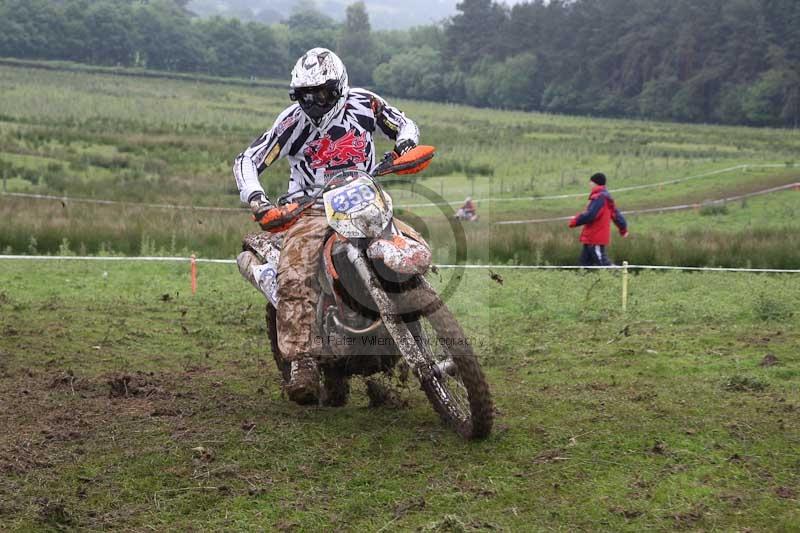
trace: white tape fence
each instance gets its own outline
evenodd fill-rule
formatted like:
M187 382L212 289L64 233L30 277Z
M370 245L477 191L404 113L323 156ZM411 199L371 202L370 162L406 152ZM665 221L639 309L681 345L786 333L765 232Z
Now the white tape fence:
M65 204L71 203L121 206L157 209L171 209L216 212L244 212L246 207L230 207L200 206L177 204L151 203L76 197L28 193L0 191L0 196L61 202ZM661 187L719 175L740 170L759 169L798 168L800 164L785 163L783 164L743 164L686 177L652 183L613 189L608 190L615 193ZM532 202L586 197L586 193L565 194L521 197L506 197L484 198L480 202L497 203L528 201ZM441 203L430 202L414 204L397 204L396 207L407 208L435 207ZM462 205L463 201L447 201L445 205ZM549 221L562 219L546 219Z
M788 190L800 190L800 182L797 182L784 185L724 198L708 201L709 204L716 205L738 201L749 198ZM692 203L690 204L683 204L634 210L622 210L623 215L633 215L659 213L702 208L703 203ZM570 220L572 216L564 216L560 217L501 221L494 222L495 225L507 225L536 224Z
M0 195L10 197L54 201L58 201L64 204L73 203L103 205L113 205L129 207L164 209L171 209L201 211L224 212L242 212L246 211L246 207L227 207L199 206L175 204L151 203L147 203L76 197L60 196L41 194L10 192L0 192Z
M663 270L702 272L729 272L752 273L789 274L800 274L800 269L769 269L667 266L655 265L629 265L626 260L622 265L616 265L605 267L587 267L568 265L559 266L551 265L502 265L448 264L436 265L435 269L454 269L485 270L492 274L494 270L522 270L526 271L543 270L553 271L558 270L566 271L573 270L604 270L621 271L621 303L623 312L627 311L629 276L630 270ZM131 262L135 261L152 262L180 262L189 264L190 282L190 288L192 295L196 294L198 288L197 263L236 264L234 259L208 259L192 257L161 257L153 256L149 257L91 256L37 256L15 255L0 255L0 260L46 260L54 261L72 260L95 261L124 261Z
M800 164L785 164L744 164L686 177L674 179L653 183L610 189L609 192L615 193L654 188L659 188L668 185L679 184L685 182L719 175L739 170L781 168L798 168ZM526 201L532 202L576 198L585 198L587 193L580 193L519 197L505 197L481 199L480 202L499 203ZM434 207L441 204L429 203L398 205L398 207L407 208ZM447 205L463 205L463 200L447 202Z
M604 266L592 266L588 267L573 265L518 265L496 264L438 264L434 266L439 269L530 270L620 270L624 268L631 270L665 270L703 272L779 273L800 274L800 269L775 269L708 267L695 267L660 265L639 265L627 263L623 265ZM176 262L189 264L193 261L197 263L220 264L236 264L235 259L219 259L184 257L154 256L73 256L29 255L0 255L0 260L55 261L101 261L124 262Z

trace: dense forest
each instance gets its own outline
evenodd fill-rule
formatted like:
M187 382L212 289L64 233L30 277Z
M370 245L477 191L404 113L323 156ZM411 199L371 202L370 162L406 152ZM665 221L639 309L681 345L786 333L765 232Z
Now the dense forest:
M68 60L100 65L115 65L229 76L287 79L293 60L309 47L321 45L334 49L344 58L354 83L374 87L389 95L503 108L592 115L637 117L683 121L798 127L800 123L800 2L794 0L533 0L510 7L491 0L462 0L456 15L442 24L401 31L373 31L363 2L349 5L344 23L337 22L306 4L278 25L219 18L199 19L187 9L187 0L0 0L0 57Z

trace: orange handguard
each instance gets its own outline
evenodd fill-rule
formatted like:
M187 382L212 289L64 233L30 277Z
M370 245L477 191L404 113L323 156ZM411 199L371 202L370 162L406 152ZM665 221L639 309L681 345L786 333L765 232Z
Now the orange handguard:
M394 166L400 168L395 172L399 175L415 174L424 170L430 165L431 161L435 154L435 147L422 145L414 148L410 150L394 161Z
M378 171L377 175L381 176L393 173L400 175L416 174L429 166L431 161L435 154L435 146L420 145L415 147L391 162L391 165Z
M267 211L265 215L260 220L256 220L254 215L253 218L259 224L263 230L272 233L277 233L285 231L291 227L299 218L303 211L310 207L311 203L303 205L294 202L283 206L275 207Z

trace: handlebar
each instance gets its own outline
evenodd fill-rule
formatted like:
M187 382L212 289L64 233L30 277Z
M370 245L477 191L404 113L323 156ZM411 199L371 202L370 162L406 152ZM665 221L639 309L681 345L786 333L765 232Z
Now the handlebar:
M289 194L281 196L278 200L278 206L267 211L261 220L256 220L263 230L273 233L284 231L293 225L302 213L314 205L330 183L338 174L334 174L326 181L325 185L312 187L313 194L308 194L297 200L288 202ZM394 173L404 175L417 173L428 167L435 154L435 147L422 145L410 150L403 155L398 157L393 151L385 154L383 159L373 172L374 177L383 176Z

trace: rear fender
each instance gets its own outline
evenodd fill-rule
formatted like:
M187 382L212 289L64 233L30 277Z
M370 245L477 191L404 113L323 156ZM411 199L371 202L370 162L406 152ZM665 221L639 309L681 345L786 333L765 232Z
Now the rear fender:
M245 235L242 242L242 250L254 253L262 262L266 262L273 251L281 251L283 236L262 232L257 232Z
M246 279L266 297L272 305L277 307L278 302L277 291L278 266L282 241L282 237L265 233L253 233L245 236L243 240L243 253L237 257L237 263L241 274Z

